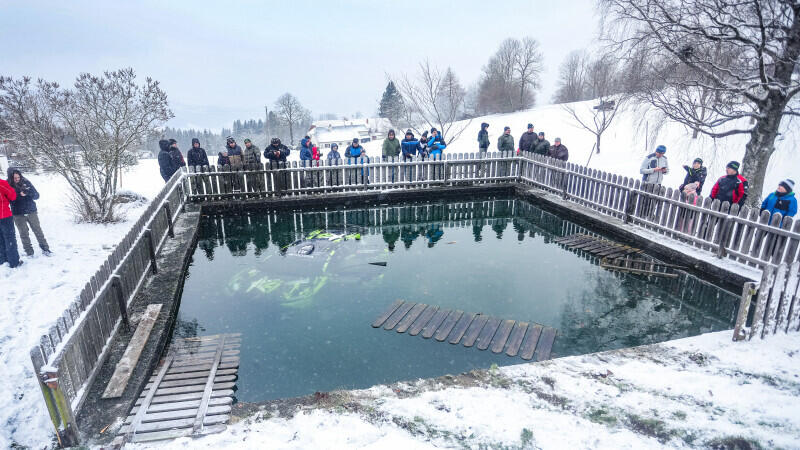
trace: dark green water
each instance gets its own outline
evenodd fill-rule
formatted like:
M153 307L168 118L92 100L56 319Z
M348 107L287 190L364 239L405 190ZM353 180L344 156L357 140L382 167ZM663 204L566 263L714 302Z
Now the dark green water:
M370 327L371 322L397 298L502 318L535 322L559 329L553 352L558 357L664 341L731 327L738 297L686 274L675 280L615 274L599 267L597 261L558 246L551 239L585 230L522 200L492 199L475 201L406 204L347 210L248 213L242 216L202 217L199 241L187 276L175 336L183 337L230 332L243 333L237 397L241 401L260 401L343 388L362 388L381 383L459 373L476 368L523 363L521 359ZM321 241L311 257L296 256L296 247L281 249L315 230L360 232L361 238L339 242ZM369 264L386 261L386 267Z

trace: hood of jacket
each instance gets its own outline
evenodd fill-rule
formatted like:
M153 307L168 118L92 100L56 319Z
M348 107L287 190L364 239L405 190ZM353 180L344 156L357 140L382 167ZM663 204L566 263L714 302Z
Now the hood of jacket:
M200 142L198 138L192 138L192 146L193 148L195 143L200 144Z
M481 129L486 129L489 125L488 123L484 122L482 123L481 124Z
M161 151L163 151L168 152L171 144L170 145L170 141L162 139L158 142Z

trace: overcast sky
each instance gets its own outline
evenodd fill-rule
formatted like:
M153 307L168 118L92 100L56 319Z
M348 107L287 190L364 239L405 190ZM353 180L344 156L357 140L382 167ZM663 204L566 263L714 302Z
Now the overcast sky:
M476 83L482 67L504 38L530 36L540 41L546 67L537 104L548 103L555 88L558 65L569 51L589 46L596 39L597 23L593 0L537 1L371 1L315 1L297 0L274 2L131 1L127 2L50 1L15 2L0 0L0 75L30 75L69 84L77 74L132 66L140 77L150 76L160 81L175 115L170 126L218 129L231 126L232 120L264 117L264 105L272 106L278 95L292 91L315 115L323 113L374 115L388 75L414 71L421 60L428 58L441 67L452 66L465 87Z

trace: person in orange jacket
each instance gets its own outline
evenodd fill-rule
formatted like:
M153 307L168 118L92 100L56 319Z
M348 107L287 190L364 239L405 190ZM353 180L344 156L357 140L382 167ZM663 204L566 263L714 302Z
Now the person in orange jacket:
M12 201L16 200L17 194L13 187L5 180L0 179L0 265L8 262L11 268L19 267L23 263L19 258L14 224L10 205Z

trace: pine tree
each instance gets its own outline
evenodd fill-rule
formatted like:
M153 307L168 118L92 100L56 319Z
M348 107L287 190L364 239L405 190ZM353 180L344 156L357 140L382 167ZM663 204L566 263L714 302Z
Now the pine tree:
M378 115L382 118L387 118L391 123L396 124L402 116L403 106L403 100L399 92L394 85L393 81L389 81L380 101Z

